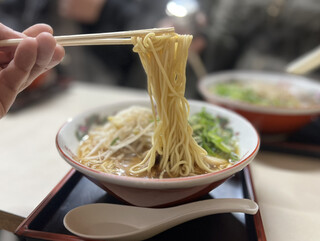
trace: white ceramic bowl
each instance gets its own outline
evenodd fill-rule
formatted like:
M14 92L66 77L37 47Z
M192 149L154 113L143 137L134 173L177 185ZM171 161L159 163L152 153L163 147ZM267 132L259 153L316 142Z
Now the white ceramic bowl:
M306 78L302 76L297 76L273 72L255 71L243 71L232 71L220 72L209 75L200 80L198 87L199 91L206 101L229 109L235 111L246 118L262 133L275 134L292 132L297 130L312 121L316 117L320 115L320 82ZM317 104L311 107L297 108L290 108L267 106L260 106L226 98L213 93L209 90L215 85L221 83L226 83L231 81L244 82L250 84L250 82L267 83L287 86L287 89L293 94L297 94L302 91L309 93L317 100Z
M86 126L86 121L96 114L102 117L114 114L119 111L133 105L146 106L150 106L149 100L144 99L140 101L135 101L119 102L87 111L71 119L62 126L58 132L56 138L56 145L59 152L63 159L78 171L103 188L113 195L126 202L136 206L153 207L169 206L189 201L197 198L209 192L234 174L240 171L252 161L258 151L260 143L259 137L254 127L245 119L239 115L223 108L199 101L189 101L191 114L199 112L204 108L214 115L218 115L227 118L230 122L230 126L238 136L240 153L241 160L231 167L212 173L188 177L160 179L151 179L121 176L101 172L86 167L75 160L79 143L76 133L82 128Z

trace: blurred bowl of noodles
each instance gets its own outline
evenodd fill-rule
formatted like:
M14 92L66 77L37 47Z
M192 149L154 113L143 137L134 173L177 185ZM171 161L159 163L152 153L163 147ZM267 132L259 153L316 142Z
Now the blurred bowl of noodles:
M190 109L190 116L195 116L200 113L206 113L221 119L227 135L231 134L236 147L238 159L235 160L214 171L197 175L178 177L162 177L134 176L127 174L127 170L114 173L95 168L93 164L88 165L80 160L79 147L85 145L88 139L88 133L93 132L99 135L99 126L105 126L112 122L117 123L116 126L122 121L124 127L129 128L133 135L141 137L143 135L151 140L150 134L142 133L131 127L123 117L119 118L116 114L124 110L128 110L133 106L152 110L149 98L140 100L119 102L89 110L67 121L59 130L56 136L56 144L58 152L66 162L93 182L117 198L131 205L147 207L159 207L170 206L179 204L194 200L206 194L249 164L253 160L259 149L260 143L259 135L251 123L238 114L224 108L201 101L189 101ZM126 159L128 154L133 154L132 145L127 150L127 154L115 153L122 161ZM143 116L139 121L149 126L152 121L143 119L150 118L139 114L140 117ZM112 140L111 147L118 146L125 148L123 143L117 145L119 137ZM221 143L223 149L229 149L228 144ZM220 137L212 135L215 141ZM108 132L102 135L107 138L108 133L112 135ZM214 160L219 162L220 158L213 158ZM110 161L117 162L109 156ZM117 117L120 122L116 122ZM104 140L96 145L100 145ZM111 162L109 166L114 166Z
M243 71L230 71L220 72L206 76L198 82L198 89L203 98L208 102L233 110L248 119L256 128L260 133L267 134L283 134L293 132L298 130L309 123L320 115L320 83L314 80L301 76L297 76L273 72L253 71Z

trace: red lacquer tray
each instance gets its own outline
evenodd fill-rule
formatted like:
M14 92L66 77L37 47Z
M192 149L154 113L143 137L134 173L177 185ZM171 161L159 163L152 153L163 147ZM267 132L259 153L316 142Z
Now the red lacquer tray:
M63 225L63 219L66 213L72 209L79 206L91 203L113 203L122 204L122 203L91 182L80 173L72 169L49 194L29 216L20 225L15 232L20 237L28 241L35 240L85 240L68 232ZM148 240L200 240L204 241L208 240L223 241L231 240L244 241L266 241L262 220L259 212L254 216L238 213L231 213L212 215L196 219L177 226L170 229ZM243 170L201 199L224 198L250 198L256 201L249 166Z

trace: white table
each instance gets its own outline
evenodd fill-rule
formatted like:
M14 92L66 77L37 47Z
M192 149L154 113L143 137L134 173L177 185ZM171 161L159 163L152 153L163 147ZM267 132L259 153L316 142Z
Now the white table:
M68 118L77 114L86 109L121 100L135 99L148 96L146 91L80 83L75 82L70 89L49 100L14 114L9 114L0 121L0 208L3 212L0 216L0 230L9 226L1 227L1 224L9 222L9 218L18 222L17 217L27 217L71 168L65 163L59 155L55 146L55 136L58 129ZM251 165L254 185L259 204L265 231L268 241L290 240L295 241L307 240L314 241L320 239L320 159L310 158L261 151Z
M126 99L135 99L147 96L147 92L130 89L122 89L101 85L94 85L81 83L73 83L71 88L55 97L16 113L10 114L0 120L0 151L1 155L0 182L0 210L15 214L24 217L28 216L31 212L41 201L67 172L71 167L61 158L56 149L55 142L55 137L58 130L67 119L82 112L87 109Z

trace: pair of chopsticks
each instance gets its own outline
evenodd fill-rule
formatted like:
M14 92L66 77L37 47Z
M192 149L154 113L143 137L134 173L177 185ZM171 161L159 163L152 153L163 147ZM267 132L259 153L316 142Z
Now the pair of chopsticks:
M99 45L128 45L132 44L131 37L138 36L142 36L146 35L151 32L157 34L172 33L175 31L173 26L168 28L158 28L137 30L125 31L113 32L90 34L67 35L59 36L55 36L57 43L65 47L70 46L78 46ZM17 46L23 39L19 38L18 39L14 39L0 40L0 47Z
M318 47L294 61L290 63L289 64L286 69L287 72L289 73L303 75L301 74L305 74L311 71L320 66L320 46L318 46Z

